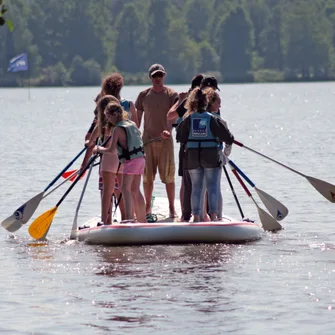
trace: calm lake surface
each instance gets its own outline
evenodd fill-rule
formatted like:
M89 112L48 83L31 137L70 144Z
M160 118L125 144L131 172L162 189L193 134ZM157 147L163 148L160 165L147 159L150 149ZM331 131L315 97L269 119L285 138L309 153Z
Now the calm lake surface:
M59 207L48 236L49 243L34 243L24 226L13 235L0 228L1 296L0 334L205 334L335 334L335 205L327 201L302 177L249 151L235 146L231 158L258 187L284 203L290 210L288 217L281 222L285 230L275 234L265 233L260 241L241 245L207 245L116 247L91 246L68 240L73 219L83 183L79 183ZM0 173L0 220L7 218L20 205L42 191L63 168L83 147L83 139L92 119L95 98L99 87L85 88L32 88L28 97L28 89L0 89L1 168ZM335 83L314 83L310 84L277 84L221 85L222 113L237 140L307 175L335 183L335 108ZM99 194L97 188L97 171L94 171L80 211L80 223L99 213ZM248 217L259 220L256 207L236 181L232 179L244 212ZM224 213L240 219L239 213L226 180L223 178ZM54 206L69 186L65 185L41 202L32 219ZM133 86L123 88L123 96L134 101L142 88ZM165 195L164 187L157 180L154 193L157 197ZM187 90L188 86L173 86L178 91ZM177 192L181 181L176 176ZM74 169L80 166L81 158L74 165ZM253 193L257 202L262 206L257 194Z

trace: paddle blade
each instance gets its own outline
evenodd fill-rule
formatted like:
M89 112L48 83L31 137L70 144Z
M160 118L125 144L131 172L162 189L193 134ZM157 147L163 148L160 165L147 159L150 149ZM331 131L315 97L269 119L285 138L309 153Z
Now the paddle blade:
M24 224L29 221L29 220L33 214L36 210L43 197L44 193L44 191L32 198L24 204L17 209L11 216L6 219L1 223L2 227L11 232L15 232L16 231Z
M42 214L33 221L28 230L29 234L36 240L40 240L45 238L48 232L51 225L53 219L56 213L58 207L56 206Z
M8 231L13 233L21 228L23 224L22 223L20 220L16 220L15 216L12 216L4 220L1 224L3 228L4 228Z
M306 177L306 178L315 189L328 200L333 203L335 203L335 186L329 183L319 179L313 177L307 176Z
M71 170L66 172L62 174L62 177L65 179L69 178L72 174L73 176L69 179L72 183L76 178L77 176L78 175L74 173L79 172L76 168L75 170ZM80 178L81 179L85 176L86 172L86 170Z
M269 214L261 208L258 205L257 207L258 213L264 230L267 231L273 231L271 232L277 231L282 229L282 226Z
M264 205L270 213L275 219L279 221L283 219L287 216L289 211L288 210L286 206L281 203L281 202L274 198L272 196L261 190L256 187L254 187L254 188Z
M68 171L67 171L62 174L62 176L65 180L66 179L76 172L78 170L76 169Z

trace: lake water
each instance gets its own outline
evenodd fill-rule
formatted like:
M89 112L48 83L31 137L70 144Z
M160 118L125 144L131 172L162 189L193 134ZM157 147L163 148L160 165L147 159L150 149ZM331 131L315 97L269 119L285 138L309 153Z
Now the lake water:
M282 223L285 229L276 234L264 233L261 240L243 245L209 245L114 247L91 246L67 240L83 183L78 184L59 207L48 236L49 243L36 243L30 238L25 225L13 235L1 228L0 232L1 292L0 334L196 334L320 334L335 334L335 205L327 201L302 177L249 151L235 146L231 157L258 187L280 200L289 208L290 214ZM98 87L86 88L32 88L29 97L27 89L0 89L1 142L0 197L0 220L7 218L16 208L41 191L83 147L83 138L90 124ZM237 140L305 174L335 183L334 127L335 123L335 83L314 83L310 84L277 84L221 85L222 113ZM84 223L90 217L99 213L99 194L97 190L97 175L96 170L90 181L80 212L80 222ZM232 179L244 212L248 217L258 220L257 209L238 184ZM223 179L224 213L239 219L239 213L226 180ZM54 206L67 189L66 184L41 202L33 218ZM142 87L123 88L123 96L135 100ZM165 196L164 188L157 180L154 192L155 196ZM186 90L188 86L174 86L177 91ZM176 184L179 191L180 181L176 175ZM255 200L262 206L255 193ZM80 158L74 167L80 165Z

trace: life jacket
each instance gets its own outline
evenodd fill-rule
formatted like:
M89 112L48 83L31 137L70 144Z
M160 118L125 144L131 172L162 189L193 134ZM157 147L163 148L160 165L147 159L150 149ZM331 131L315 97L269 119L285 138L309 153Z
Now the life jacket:
M143 143L141 138L141 134L134 122L127 120L122 120L116 124L116 127L120 127L125 129L126 133L127 143L127 148L122 147L118 141L117 146L118 157L121 163L125 161L131 160L135 158L143 157L144 155Z
M221 119L221 117L218 113L212 112L209 113L215 118L217 118ZM223 142L219 142L219 150L223 150Z
M128 114L128 118L131 119L132 113L130 111L130 101L123 98L120 100L120 104L123 108Z
M211 133L210 124L211 119L213 116L208 112L204 112L200 113L196 112L190 115L190 130L187 143L186 142L186 147L191 149L202 148L219 148L219 142L212 132Z

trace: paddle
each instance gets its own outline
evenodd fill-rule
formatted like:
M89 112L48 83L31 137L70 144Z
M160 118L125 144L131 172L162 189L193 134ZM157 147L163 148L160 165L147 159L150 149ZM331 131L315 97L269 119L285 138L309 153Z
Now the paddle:
M263 203L272 216L278 220L282 220L286 217L288 213L288 209L283 204L273 197L265 192L257 188L255 184L240 170L232 160L228 160L229 164L245 179L256 192Z
M259 155L265 158L270 160L275 163L307 179L308 182L323 196L328 200L333 203L335 202L335 185L329 183L325 181L309 176L306 175L290 167L265 155L251 148L246 146L240 142L234 140L234 144L235 144Z
M83 189L78 202L72 227L70 237L70 239L74 239L76 238L76 234L75 233L77 229L78 224L77 223L79 211L84 194L86 190L87 185L90 177L93 166L97 165L92 163L89 169L87 177L83 186Z
M92 155L85 167L80 171L75 180L55 206L51 209L43 213L33 221L28 230L29 234L36 240L41 240L45 239L57 210L60 205L65 199L66 197L81 178L82 176L90 166L92 163L93 165L95 160L100 154ZM112 136L110 136L103 142L102 146L106 145L106 144Z
M231 182L231 180L228 174L226 167L223 164L223 169L225 174L231 190L233 195L238 208L241 216L242 220L245 218L241 207L238 199L233 186Z
M58 208L63 201L80 179L84 173L99 155L99 154L92 156L87 164L84 168L78 175L75 180L55 206L51 209L45 212L35 219L30 226L28 230L29 234L36 240L41 240L45 239L51 225L53 219L56 213Z
M248 196L249 197L251 198L255 205L256 205L260 220L262 224L264 230L269 231L276 231L282 229L282 226L270 215L261 208L259 206L246 186L241 178L233 167L231 167L234 174L238 180Z
M58 208L76 184L81 178L82 176L90 166L100 154L100 153L92 156L87 164L79 173L75 180L69 188L55 206L51 209L42 214L33 221L28 230L29 234L36 240L41 240L45 239ZM111 137L110 135L103 143L101 146L105 146ZM161 139L161 137L159 137L146 142L145 144Z
M22 225L29 221L29 220L37 208L44 196L44 193L51 188L62 175L79 157L87 148L85 147L76 155L74 159L69 162L64 168L50 183L44 190L29 200L18 208L11 216L4 220L1 224L4 228L10 232L14 232L18 230Z

